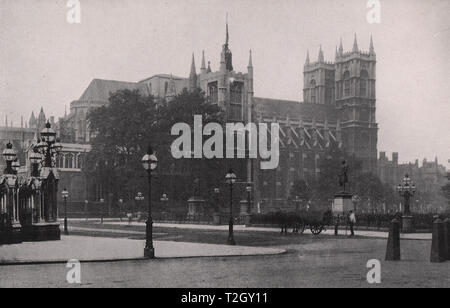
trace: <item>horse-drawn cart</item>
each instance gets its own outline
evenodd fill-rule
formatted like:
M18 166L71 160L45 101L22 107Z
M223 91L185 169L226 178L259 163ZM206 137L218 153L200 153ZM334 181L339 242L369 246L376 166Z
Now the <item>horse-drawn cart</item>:
M333 216L331 211L300 211L290 215L286 213L284 221L282 224L282 233L287 233L287 228L292 228L292 232L296 234L303 234L306 228L309 228L312 234L318 235L325 231L327 226L331 225L333 221Z

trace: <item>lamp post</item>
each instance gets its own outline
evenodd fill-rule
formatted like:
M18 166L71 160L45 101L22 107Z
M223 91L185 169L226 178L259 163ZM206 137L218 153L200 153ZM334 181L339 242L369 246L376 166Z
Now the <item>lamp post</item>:
M247 213L251 213L251 197L252 187L251 185L247 185L246 187L247 197L247 205L248 203L247 209Z
M150 145L147 152L142 159L141 161L144 168L148 174L148 186L149 191L148 196L148 217L146 223L146 245L144 249L144 257L151 259L155 257L155 250L153 244L153 224L151 202L151 188L152 173L157 167L158 162L157 158L154 153Z
M100 208L101 220L101 224L103 224L103 215L104 217L103 213L103 209L105 200L102 198L98 201L100 201Z
M230 212L229 225L229 229L228 244L231 245L236 245L234 238L233 229L233 185L236 181L236 176L231 168L230 168L226 176L226 181L230 188Z
M143 196L142 192L138 192L136 196L135 197L136 205L138 205L139 206L142 201L146 200L145 199L144 194ZM140 213L139 207L138 208L138 213ZM133 214L134 216L134 212L133 210Z
M61 152L62 148L60 141L56 136L56 132L54 130L51 126L50 122L47 122L44 129L41 132L41 141L37 144L35 148L37 152L38 152L44 156L43 166L49 168L54 167L53 158Z
M43 187L42 193L47 196L44 200L43 209L46 222L57 222L57 197L56 195L58 190L57 183L59 183L55 179L56 175L52 168L55 166L56 158L63 148L58 138L56 138L56 133L49 121L45 124L45 128L40 132L40 141L35 147L36 151L41 154L43 158L41 163L42 167L40 176L42 177ZM59 237L59 227L55 223L52 228L55 229L49 237ZM53 180L49 176L53 174Z
M400 196L404 198L404 213L402 218L403 220L403 232L408 233L413 232L412 215L411 217L410 203L411 197L413 197L416 191L416 186L412 181L408 174L406 174L401 183L397 187L398 192Z
M216 205L215 206L216 210L217 208L219 213L220 211L220 204L219 206L220 198L220 189L216 187L216 189L215 187L213 191L214 193L214 200Z
M67 198L69 197L69 193L65 187L63 191L62 190L62 195L64 199L64 233L65 235L69 235L68 229L67 214Z
M6 237L6 243L15 243L20 242L20 223L18 218L19 216L19 207L17 201L14 197L16 192L17 176L16 177L17 171L14 169L17 169L17 164L13 164L16 160L17 156L10 141L8 143L2 154L7 166L4 171L4 175L6 178L6 184L9 188L5 198L3 201L5 206L4 210L6 211L6 225L9 233ZM0 238L0 242L3 242L3 238Z

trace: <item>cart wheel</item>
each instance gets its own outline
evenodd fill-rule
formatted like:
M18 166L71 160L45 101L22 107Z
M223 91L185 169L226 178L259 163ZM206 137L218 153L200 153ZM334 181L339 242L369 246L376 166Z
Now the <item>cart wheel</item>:
M319 235L322 231L323 229L323 225L316 224L312 224L310 227L310 229L313 235Z
M305 228L305 224L303 220L301 219L300 219L294 223L293 233L302 234L304 233Z

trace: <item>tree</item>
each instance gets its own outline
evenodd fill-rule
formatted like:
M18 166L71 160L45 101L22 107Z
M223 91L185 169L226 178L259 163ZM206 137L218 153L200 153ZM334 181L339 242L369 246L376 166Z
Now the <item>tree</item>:
M177 123L186 123L193 129L194 115L202 115L204 124L211 122L223 124L224 118L222 110L216 105L208 104L203 94L199 89L192 92L184 90L171 101L156 100L150 96L143 96L138 91L122 90L111 94L108 105L91 111L88 116L91 129L96 133L92 143L92 151L88 154L85 172L89 173L99 184L110 192L125 199L132 199L138 191L147 192L146 175L139 161L147 150L148 144L151 144L158 158L158 167L153 174L155 178L152 195L157 201L163 193L168 193L171 200L185 200L192 195L192 183L198 178L203 191L209 191L209 186L217 185L217 181L223 182L222 176L225 172L224 161L215 160L173 159L171 152L171 144L177 136L171 136L171 127Z
M156 125L156 105L152 96L142 96L139 91L122 90L111 94L109 100L110 104L93 110L88 115L88 120L91 128L95 135L92 141L92 151L88 153L84 170L96 182L98 187L102 187L102 198L111 193L117 197L130 198L138 191L145 191L145 181L141 180L146 176L139 161L145 152L150 141L154 136L153 129Z

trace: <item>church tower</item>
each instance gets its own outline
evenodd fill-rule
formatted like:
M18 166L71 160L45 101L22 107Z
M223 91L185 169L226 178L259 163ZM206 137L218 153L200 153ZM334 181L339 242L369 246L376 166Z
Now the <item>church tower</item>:
M376 120L376 56L373 44L372 36L370 40L369 52L364 52L359 49L356 34L351 52L343 52L342 41L336 55L335 87L336 91L336 106L340 115L342 131L343 146L349 154L353 154L358 158L363 161L363 170L369 172L376 172L377 156L377 138L378 128Z
M303 101L306 103L331 105L334 101L334 89L335 85L334 81L335 71L334 63L325 61L322 47L320 46L317 62L310 62L309 51L307 53L307 57L305 62L303 74L304 74L303 97L304 97Z

